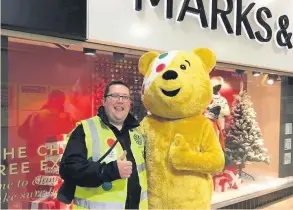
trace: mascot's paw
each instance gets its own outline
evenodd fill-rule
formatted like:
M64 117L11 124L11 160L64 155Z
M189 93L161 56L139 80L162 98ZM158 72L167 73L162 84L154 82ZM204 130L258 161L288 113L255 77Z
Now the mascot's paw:
M174 140L171 145L170 147L169 158L174 168L180 170L185 169L185 165L184 161L189 159L192 153L192 151L189 146L184 137L180 134L176 134Z

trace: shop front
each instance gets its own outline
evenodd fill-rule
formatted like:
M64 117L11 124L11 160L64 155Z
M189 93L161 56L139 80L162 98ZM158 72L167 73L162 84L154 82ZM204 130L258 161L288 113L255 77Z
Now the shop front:
M143 78L138 71L137 66L140 55L151 49L162 52L174 49L191 50L198 47L208 47L216 53L218 60L217 65L211 74L212 81L217 90L206 114L217 126L220 141L226 154L231 162L227 167L226 173L214 177L213 208L220 208L229 206L271 193L275 193L281 190L293 190L293 166L291 156L293 150L291 145L293 117L292 110L293 85L292 80L293 70L292 63L293 53L291 33L293 33L293 15L290 9L293 5L290 0L286 0L282 3L275 1L224 1L150 0L131 0L121 3L115 0L100 1L88 0L82 7L84 13L77 12L83 21L76 22L78 30L71 25L61 24L54 28L54 24L47 24L47 28L37 25L30 26L7 21L1 37L1 140L1 205L2 209L43 208L70 208L59 203L55 198L56 192L62 181L58 174L58 165L65 146L64 138L74 127L76 122L95 115L98 107L102 104L103 90L108 81L120 79L129 84L133 94L132 112L140 121L146 114L140 95ZM72 7L70 11L72 19L77 8ZM214 111L217 106L221 107L222 113ZM254 204L259 206L268 201L264 200ZM67 5L58 5L63 9Z

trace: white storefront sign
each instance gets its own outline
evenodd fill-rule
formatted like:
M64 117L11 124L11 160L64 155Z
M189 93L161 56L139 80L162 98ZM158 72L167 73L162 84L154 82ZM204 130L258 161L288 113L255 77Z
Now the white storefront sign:
M87 38L91 40L95 40L136 47L161 50L161 51L179 49L189 50L199 47L208 47L215 51L219 61L279 70L282 71L293 72L293 67L292 63L293 57L293 10L293 0L230 0L122 0L88 0L88 26Z

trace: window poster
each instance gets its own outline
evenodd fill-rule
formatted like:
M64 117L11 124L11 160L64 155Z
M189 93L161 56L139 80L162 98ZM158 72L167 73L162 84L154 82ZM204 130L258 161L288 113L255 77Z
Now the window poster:
M44 104L46 101L48 97L48 90L47 86L43 85L20 85L19 88L19 121L20 125L35 111L39 110Z
M19 126L9 130L8 141L7 147L1 149L1 157L6 161L5 165L1 165L2 175L7 177L6 182L1 184L1 203L8 203L9 209L39 209L66 208L56 201L57 191L62 181L59 175L59 166L65 145L64 138L74 128L75 124L67 113L64 112L64 95L59 91L50 91L49 85L39 85L21 84L18 89L18 110Z

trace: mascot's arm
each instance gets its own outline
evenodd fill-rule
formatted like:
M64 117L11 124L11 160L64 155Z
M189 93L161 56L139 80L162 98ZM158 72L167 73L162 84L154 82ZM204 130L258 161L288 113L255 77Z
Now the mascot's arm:
M141 134L141 136L142 134L144 138L145 137L145 133L146 134L144 126L145 122L146 119L144 118L140 123L139 127L138 128L138 129Z
M218 139L214 130L211 123L207 123L205 130L205 135L203 136L201 148L202 148L202 151L196 151L191 148L188 144L183 135L177 134L170 148L169 158L174 168L178 170L184 170L200 172L205 173L215 173L223 171L225 161L223 152Z

